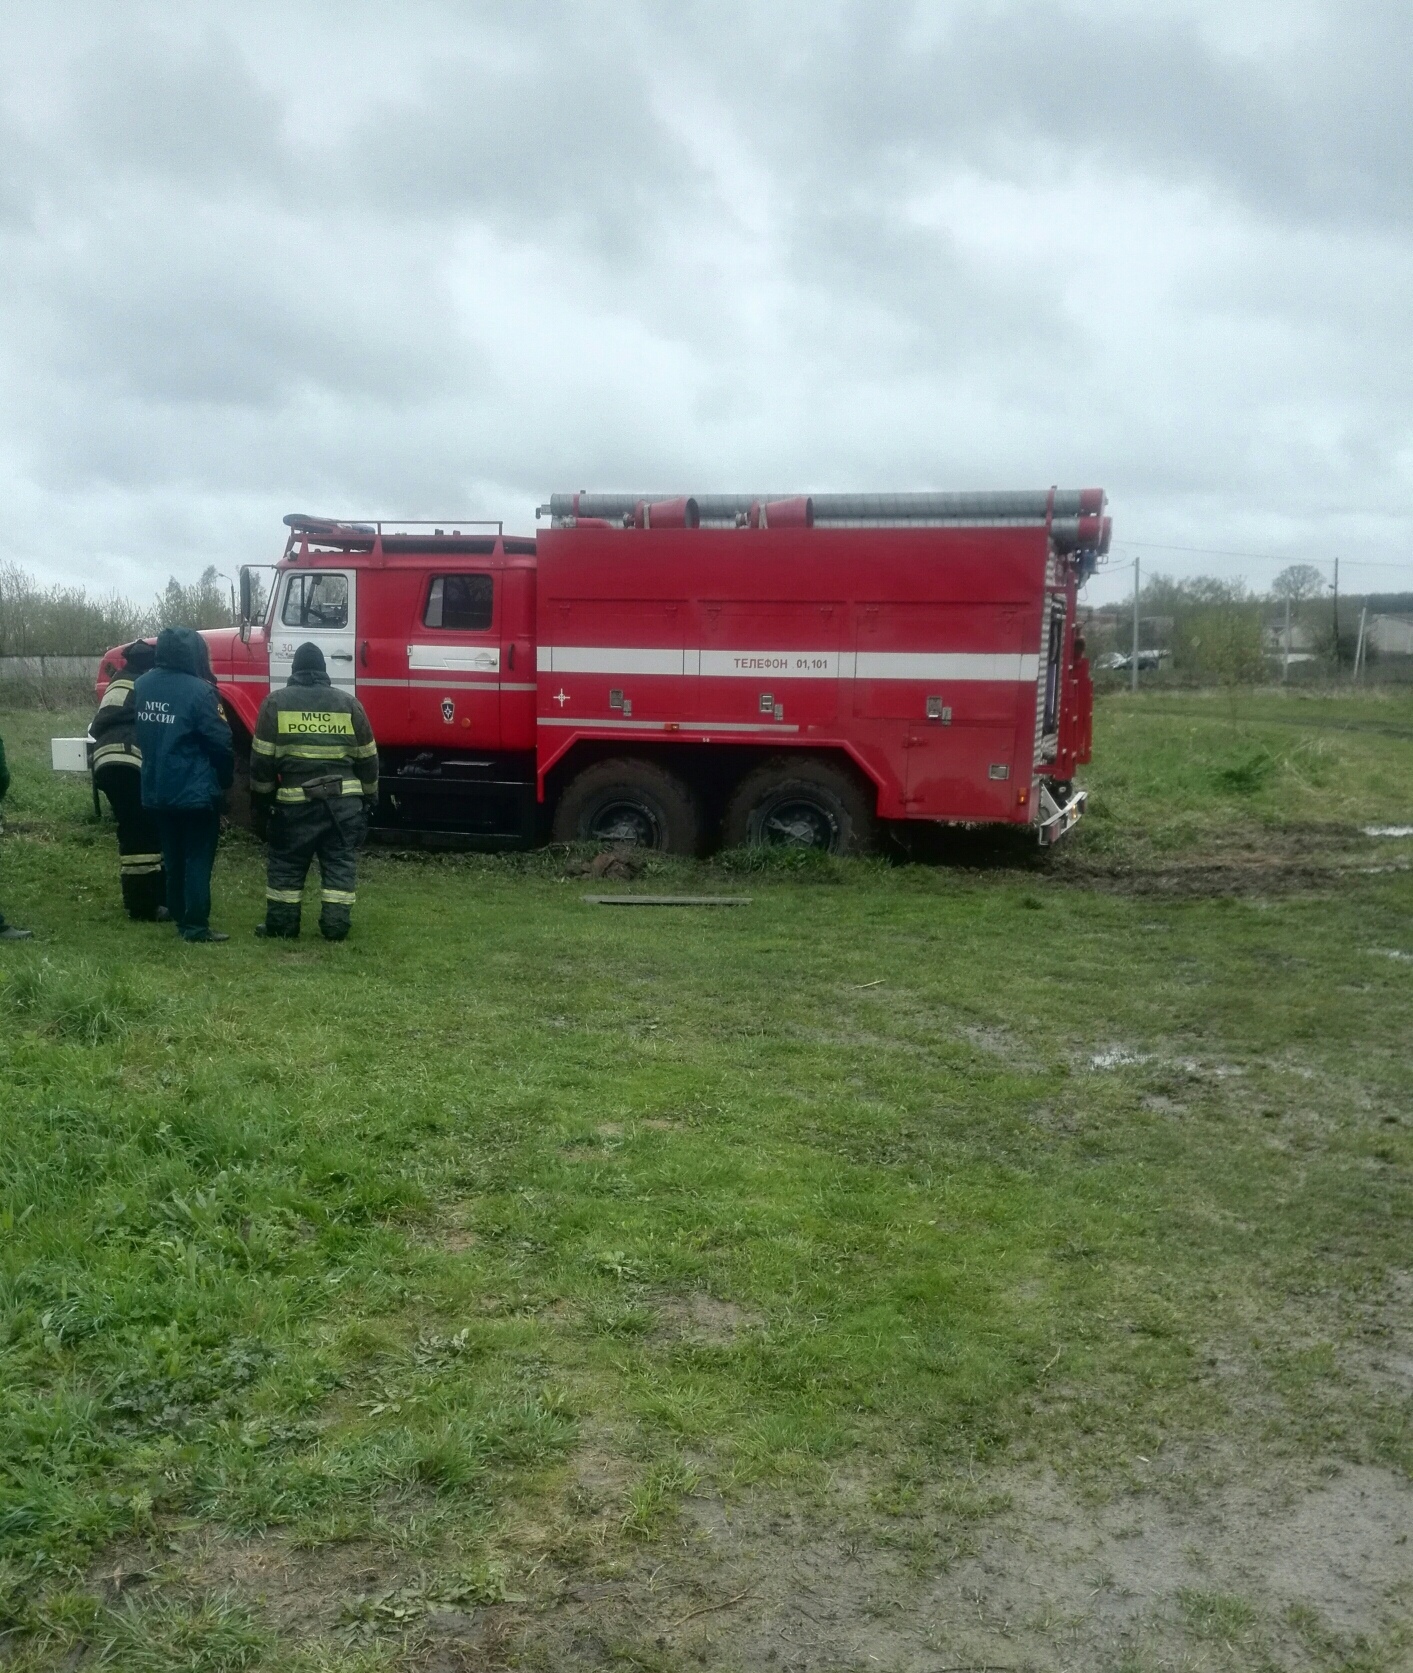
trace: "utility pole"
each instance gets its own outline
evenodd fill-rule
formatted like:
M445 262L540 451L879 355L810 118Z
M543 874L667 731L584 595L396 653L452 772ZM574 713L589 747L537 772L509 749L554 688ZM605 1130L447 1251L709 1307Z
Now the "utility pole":
M1139 652L1139 602L1140 580L1140 559L1135 556L1134 563L1135 574L1134 580L1132 642L1131 671L1131 690L1134 695L1138 692Z
M1360 678L1362 668L1366 658L1366 626L1368 610L1367 603L1361 610L1354 662L1353 679L1357 683Z
M1341 658L1339 638L1338 599L1338 586L1339 560L1337 555L1334 560L1333 604L1335 672L1337 676L1341 668Z
M1291 600L1288 594L1285 601L1284 646L1283 683L1288 685L1291 650Z

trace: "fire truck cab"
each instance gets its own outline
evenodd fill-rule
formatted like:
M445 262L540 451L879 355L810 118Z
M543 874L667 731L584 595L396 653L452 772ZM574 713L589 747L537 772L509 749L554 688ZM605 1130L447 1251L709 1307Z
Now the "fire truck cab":
M241 571L242 626L205 634L239 751L247 751L262 697L285 680L298 645L317 642L333 680L359 696L379 741L382 775L377 825L386 830L522 847L543 839L634 842L673 852L699 853L716 844L779 843L848 852L870 847L883 820L1031 826L1048 843L1072 826L1085 805L1073 775L1089 753L1092 691L1076 621L1076 591L1110 538L1101 490L1002 495L703 496L557 495L542 509L551 525L535 537L506 535L499 525L348 522L295 514L266 588ZM116 671L122 653L108 653L99 683Z

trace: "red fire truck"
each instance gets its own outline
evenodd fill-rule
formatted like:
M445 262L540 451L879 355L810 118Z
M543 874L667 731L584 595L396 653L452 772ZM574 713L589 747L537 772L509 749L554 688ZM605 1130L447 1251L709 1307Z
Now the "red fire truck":
M1048 844L1074 824L1085 804L1074 770L1089 757L1092 689L1076 621L1076 590L1109 542L1102 490L1035 492L712 496L557 494L540 511L550 526L532 538L506 535L498 525L349 522L293 514L260 620L252 620L253 569L241 571L242 626L204 635L239 748L247 752L261 698L287 678L296 647L311 639L323 649L332 680L357 694L372 720L382 758L380 828L472 838L486 846L528 845L543 839L630 842L685 855L719 844L799 844L841 853L867 850L884 820L1029 826ZM101 684L122 660L109 652Z

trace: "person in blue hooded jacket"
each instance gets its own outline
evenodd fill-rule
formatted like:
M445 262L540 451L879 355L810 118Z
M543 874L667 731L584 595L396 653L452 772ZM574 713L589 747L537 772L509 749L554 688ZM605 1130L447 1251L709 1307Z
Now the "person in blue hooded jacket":
M3 912L0 912L0 941L17 941L31 939L34 932L7 924ZM6 761L3 739L0 739L0 801L9 790L10 776Z
M222 797L233 781L234 755L231 733L210 675L205 643L192 628L164 628L156 640L155 667L137 681L133 695L137 744L141 751L142 804L156 816L166 876L168 910L183 940L195 942L227 941L227 936L210 930L211 876L218 841Z

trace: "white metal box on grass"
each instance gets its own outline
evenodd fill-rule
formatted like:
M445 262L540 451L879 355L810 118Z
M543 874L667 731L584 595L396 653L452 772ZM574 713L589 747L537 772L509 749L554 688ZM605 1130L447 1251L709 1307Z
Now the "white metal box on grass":
M53 738L51 742L51 758L53 770L60 772L86 772L88 768L88 740L84 738Z

